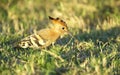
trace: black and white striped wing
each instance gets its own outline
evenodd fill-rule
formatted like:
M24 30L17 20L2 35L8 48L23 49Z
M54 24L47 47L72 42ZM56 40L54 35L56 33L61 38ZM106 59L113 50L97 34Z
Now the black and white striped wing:
M32 35L31 35L21 40L18 44L19 47L24 48L39 48L45 45L46 43L45 39L43 39L40 35L36 34Z

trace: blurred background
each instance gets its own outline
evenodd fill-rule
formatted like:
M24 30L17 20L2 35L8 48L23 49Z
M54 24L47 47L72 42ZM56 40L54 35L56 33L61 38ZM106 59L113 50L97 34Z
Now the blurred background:
M0 75L55 75L120 75L120 41L120 0L0 0ZM55 18L59 17L65 21L68 25L70 31L77 40L77 42L72 38L68 36L66 36L62 39L62 44L55 44L55 47L50 46L50 49L48 53L38 50L32 49L19 49L15 50L10 46L15 42L28 35L33 33L34 30L39 30L48 26L50 22L47 16L51 16ZM60 56L62 60L65 60L65 62L62 62L59 60ZM50 54L49 53L52 52L56 54L55 56ZM69 41L71 42L67 45L66 45Z
M108 29L119 24L120 22L120 0L59 0L61 1L54 0L48 1L50 0L0 0L0 32L5 33L12 33L21 34L24 32L28 33L30 30L43 28L44 27L48 24L49 20L48 21L48 16L56 17L60 17L61 18L67 22L69 28L79 28L79 30L84 31L89 31L89 30L98 28L99 29Z

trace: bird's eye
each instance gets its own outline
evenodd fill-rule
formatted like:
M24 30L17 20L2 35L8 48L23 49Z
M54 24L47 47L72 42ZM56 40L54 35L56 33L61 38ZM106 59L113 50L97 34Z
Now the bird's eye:
M66 28L62 27L63 30Z

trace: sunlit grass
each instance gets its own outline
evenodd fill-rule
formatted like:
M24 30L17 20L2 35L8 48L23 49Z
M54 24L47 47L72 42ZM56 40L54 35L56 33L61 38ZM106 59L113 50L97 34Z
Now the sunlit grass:
M119 75L120 73L120 11L119 7L120 5L120 1L118 0L99 0L101 1L93 0L70 0L72 1L66 0L59 1L53 0L49 1L41 0L28 0L30 1L22 0L1 0L0 3L0 75ZM33 33L34 30L38 30L48 26L49 25L49 21L48 16L59 17L63 19L68 25L69 29L73 36L73 37L67 35L63 38L62 39L57 41L55 45L56 46L51 46L47 49L13 49L12 47L13 43L28 35Z

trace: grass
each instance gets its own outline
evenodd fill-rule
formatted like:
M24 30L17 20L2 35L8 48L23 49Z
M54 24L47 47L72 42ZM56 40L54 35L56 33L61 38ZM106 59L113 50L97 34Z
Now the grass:
M59 1L54 0L48 1L50 0L28 0L30 1L22 0L0 0L0 75L96 75L119 75L120 73L120 7L120 1L118 0L70 0L72 1L67 0L63 0ZM33 33L34 30L38 30L48 26L46 25L49 24L48 16L59 17L66 21L68 25L70 31L73 35L74 39L68 35L67 35L63 38L57 41L54 47L52 46L51 45L49 49L13 49L12 46L13 43L28 35Z

